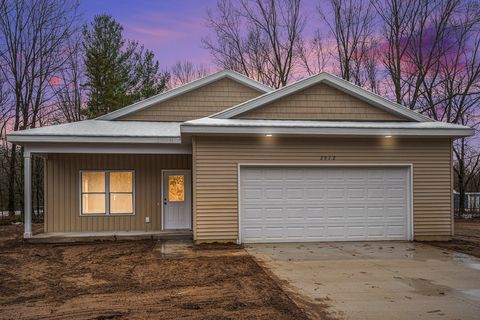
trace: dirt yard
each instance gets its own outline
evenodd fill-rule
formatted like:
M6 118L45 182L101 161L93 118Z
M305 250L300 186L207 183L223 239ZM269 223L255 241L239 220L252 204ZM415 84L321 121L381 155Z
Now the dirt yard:
M306 315L256 263L249 255L228 253L235 250L215 247L197 248L199 254L194 257L170 258L157 254L157 241L105 242L78 244L31 244L20 241L21 226L0 226L0 319L9 319L198 319L307 319ZM216 254L202 254L202 250Z
M444 242L436 242L432 244L444 248L468 254L478 257L480 257L480 219L471 219L467 220L455 220L454 231L455 235L452 241Z

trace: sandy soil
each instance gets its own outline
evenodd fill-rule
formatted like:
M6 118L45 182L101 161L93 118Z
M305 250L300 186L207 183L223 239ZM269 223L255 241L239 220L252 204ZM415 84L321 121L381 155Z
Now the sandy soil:
M472 255L480 258L480 219L470 219L468 220L456 220L454 227L455 235L452 241L444 242L435 242L431 244L437 245L436 246Z
M19 239L21 226L0 226L0 319L7 319L180 319L307 319L306 315L256 263L251 257L245 254L238 254L238 250L207 247L197 249L200 253L192 257L170 258L159 255L156 241L107 242L76 244L35 244L25 243ZM217 254L201 254L202 250L216 250Z

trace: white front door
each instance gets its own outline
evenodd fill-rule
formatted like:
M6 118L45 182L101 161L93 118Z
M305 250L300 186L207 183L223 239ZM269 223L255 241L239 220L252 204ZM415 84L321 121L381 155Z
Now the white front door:
M404 167L247 167L241 169L240 181L241 217L241 242L291 242L314 241L354 241L377 240L410 240L409 191L409 169Z
M163 172L163 229L191 229L192 224L191 207L191 174L189 170L168 170Z

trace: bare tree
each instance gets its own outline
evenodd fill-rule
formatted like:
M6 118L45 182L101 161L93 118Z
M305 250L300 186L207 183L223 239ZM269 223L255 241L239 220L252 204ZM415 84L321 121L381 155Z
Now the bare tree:
M208 11L207 24L215 39L203 38L203 44L210 52L216 64L222 68L231 69L249 76L276 88L285 86L293 76L294 68L300 60L298 49L305 23L305 19L301 12L301 0L242 0L235 2L228 0L220 0L217 4L215 12Z
M14 105L13 116L13 130L32 128L37 125L40 111L51 97L49 86L49 82L60 69L67 58L64 51L65 46L73 31L77 16L76 9L78 3L66 0L39 0L35 1L21 0L3 0L0 4L0 71L5 78L11 91ZM17 168L17 146L12 146L10 154L9 191L8 209L13 214L15 207L15 184Z
M459 13L449 17L449 26L445 32L448 37L442 40L441 49L425 75L421 78L420 94L417 100L417 109L436 120L467 125L476 129L479 124L478 115L480 108L480 8L472 2L468 2L454 9ZM463 213L465 192L473 177L478 174L480 154L477 143L474 138L463 138L456 141L454 145L454 154L456 159L455 172L457 183L456 187L460 197L460 213Z
M458 213L461 217L465 212L465 206L466 192L469 191L468 188L475 184L475 180L477 179L477 189L473 190L478 192L478 180L480 176L480 153L478 149L478 141L473 137L459 139L454 142L453 151L455 158L453 169L454 173L454 189L459 193L459 202ZM463 114L461 123L467 124L477 129L479 124L476 114L464 115Z
M9 91L6 85L6 82L2 75L0 75L0 139L4 141L7 126L11 118L10 97Z
M361 0L330 0L331 14L327 15L323 7L318 6L318 10L321 16L326 23L335 40L337 50L335 56L339 63L340 75L343 79L354 83L361 86L365 84L365 76L362 75L364 65L369 53L370 45L370 41L373 31L373 11L369 3Z
M480 7L467 5L464 9L464 14L452 16L449 20L450 25L447 39L443 39L442 49L438 56L432 64L428 72L422 77L422 81L419 91L421 92L417 106L420 112L425 113L436 120L457 123L464 123L466 119L471 119L470 115L476 113L480 99Z
M383 24L383 36L387 46L382 60L385 66L394 91L395 101L414 109L418 107L419 101L424 94L425 79L438 72L439 62L445 55L458 45L452 39L456 38L457 29L472 23L474 14L478 20L478 5L471 1L453 0L408 0L404 1L392 0L383 1L377 0L371 0L374 7ZM467 22L463 17L469 17Z
M472 140L467 138L463 138L456 141L454 151L456 159L454 164L455 184L455 189L459 195L459 205L458 210L460 215L465 214L465 194L469 185L470 185L475 177L478 177L480 170L480 154L477 149L477 148Z
M382 61L388 73L394 93L394 96L397 103L403 103L403 85L402 80L404 77L403 73L405 67L404 63L407 50L412 43L416 27L418 17L419 17L422 0L371 0L372 5L376 10L377 15L381 20L383 32L383 36L386 46L383 51L383 56Z
M5 208L5 202L6 198L5 195L8 194L7 188L6 179L8 175L8 168L7 158L8 152L8 146L6 142L6 136L7 128L11 118L10 98L9 91L6 85L5 79L0 74L0 212L2 216Z
M412 40L406 51L406 62L404 67L405 71L402 80L404 84L403 103L413 109L417 108L420 97L421 98L426 79L429 75L437 73L440 60L452 49L457 45L449 40L456 33L455 16L461 13L463 2L459 0L431 1L424 1L420 7L419 16L416 22Z
M379 45L377 39L373 39L369 41L366 55L365 55L363 63L364 75L363 75L365 79L360 82L364 82L364 86L369 90L380 95L379 65L378 67L379 54L380 55L378 47Z
M324 40L319 30L316 30L313 38L309 41L302 41L298 43L299 63L301 67L302 67L309 76L319 73L323 71L327 68L328 58L328 53L324 46Z
M59 122L74 122L82 120L82 111L84 106L85 94L85 90L83 86L84 80L83 47L81 41L80 34L69 40L66 50L67 59L55 78L54 81L50 81L51 87L55 95L55 104L57 108L54 111L54 121Z
M209 74L210 72L209 68L205 65L201 64L196 65L190 61L184 60L186 61L177 61L172 67L170 73L171 76L170 81L170 87L176 87L192 81L203 77Z

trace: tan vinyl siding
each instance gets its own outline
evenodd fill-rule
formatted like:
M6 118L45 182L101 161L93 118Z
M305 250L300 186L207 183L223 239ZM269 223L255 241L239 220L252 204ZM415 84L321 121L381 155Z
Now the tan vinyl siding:
M237 179L238 163L265 163L354 164L358 163L387 164L413 164L413 191L414 233L415 239L445 239L451 235L451 163L451 140L447 138L443 139L357 138L270 138L196 137L194 151L194 171L195 207L195 238L197 242L212 241L237 241L238 199L238 183ZM335 155L336 161L320 161L320 156Z
M386 121L401 121L405 119L387 112L379 108L372 106L361 100L345 93L326 84L321 83L294 94L236 116L236 118L249 119L291 120L335 120Z
M154 121L185 121L205 117L223 110L261 95L262 93L252 88L230 79L224 78L189 92L131 114L125 116L118 119L119 120Z
M97 154L49 154L46 163L46 207L45 228L47 232L87 232L98 231L161 230L161 204L162 200L161 189L161 171L165 169L191 169L191 155L119 155ZM80 170L135 170L135 215L115 216L104 216L94 217L80 216ZM150 217L150 223L145 222L146 216Z

